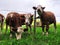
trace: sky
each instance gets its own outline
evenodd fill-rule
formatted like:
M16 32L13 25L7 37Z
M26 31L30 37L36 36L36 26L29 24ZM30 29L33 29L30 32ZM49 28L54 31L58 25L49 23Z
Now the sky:
M45 11L50 11L54 13L56 17L57 22L60 22L60 0L0 0L0 13L2 13L6 18L6 16L8 13L13 11L13 12L26 13L30 13L34 14L34 10L32 8L33 6L42 5L43 7L47 7L45 9Z

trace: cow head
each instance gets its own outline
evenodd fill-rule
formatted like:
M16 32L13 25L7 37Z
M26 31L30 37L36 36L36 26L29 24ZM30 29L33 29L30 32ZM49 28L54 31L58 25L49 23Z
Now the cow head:
M24 31L22 30L25 30L21 27L18 27L18 29L16 35L17 40L20 39L21 39L22 34Z
M17 27L17 29L16 29L12 27L11 28L11 32L10 37L14 36L13 35L13 32L15 32L15 37L16 35L17 40L22 38L21 37L21 36L24 31L25 30L21 27Z
M32 21L33 17L33 15L29 13L25 15L25 23L26 25L30 25Z
M38 7L33 7L34 10L38 10L37 11L39 15L42 14L45 8L46 7L42 7L41 5L36 6Z

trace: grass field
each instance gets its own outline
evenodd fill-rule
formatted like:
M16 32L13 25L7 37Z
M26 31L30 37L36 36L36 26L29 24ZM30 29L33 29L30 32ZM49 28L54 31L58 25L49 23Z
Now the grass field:
M36 30L36 34L34 35L35 34L31 34L23 33L22 35L22 39L18 40L15 39L17 38L14 38L10 39L9 37L9 33L10 33L8 28L8 30L6 34L4 34L5 30L6 30L4 26L4 29L3 27L2 34L0 34L0 45L60 45L60 24L57 24L57 33L54 33L54 29L53 25L50 25L49 33L48 38L45 34L44 36L40 33L42 33L41 27L37 27ZM28 32L30 32L29 30Z

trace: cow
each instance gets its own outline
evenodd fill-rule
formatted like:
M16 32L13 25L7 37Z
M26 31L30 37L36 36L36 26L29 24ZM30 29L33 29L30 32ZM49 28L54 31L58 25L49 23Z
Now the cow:
M33 6L33 9L37 11L38 14L40 19L41 19L42 25L42 32L43 30L42 34L44 35L44 27L46 27L46 35L48 35L49 25L53 23L54 24L54 28L56 32L56 18L54 14L55 13L53 13L50 11L44 11L45 7L43 7L40 5L36 6L38 7Z
M24 32L28 31L28 26L30 28L30 32L33 32L31 31L32 29L31 25L33 21L33 14L29 13L26 14L20 14L20 25L26 25L26 29L25 27Z
M27 14L25 14L25 20L26 28L27 30L29 26L30 29L30 33L32 33L32 26L31 25L33 21L33 14L29 13Z
M1 27L1 31L3 29L3 25L5 17L1 14L0 15L0 19Z
M12 37L12 33L15 32L13 33L18 33L18 30L22 30L21 32L23 32L23 30L25 31L29 30L28 29L27 27L27 29L21 29L21 26L26 24L27 26L28 24L26 21L26 19L31 22L28 23L32 22L29 20L28 19L26 16L26 15L29 16L26 14L20 14L15 12L11 12L7 14L6 21L6 31L9 25L10 27L10 37ZM29 18L30 20L30 17ZM29 25L30 27L30 24ZM5 33L6 33L6 32L5 31ZM19 36L18 35L18 37L19 37Z
M20 14L15 12L11 12L7 14L6 21L6 31L7 31L9 25L10 29L10 36L11 38L14 33L16 37L18 40L19 38L18 39L19 36L17 38L17 34L18 35L20 35L20 39L22 38L21 37L21 33L22 35L23 29L21 29L21 24L22 26L20 18ZM23 22L22 21L22 23L23 23ZM19 32L19 30L20 30L20 31ZM6 32L5 32L5 33L6 33Z

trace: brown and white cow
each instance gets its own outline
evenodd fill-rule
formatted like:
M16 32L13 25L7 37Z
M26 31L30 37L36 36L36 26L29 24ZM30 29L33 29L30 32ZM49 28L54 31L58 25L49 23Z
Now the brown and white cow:
M32 27L31 26L33 19L33 15L31 13L25 14L25 23L28 30L28 26L30 29L30 34L32 31Z
M34 10L37 10L37 12L41 20L42 24L42 30L44 35L44 28L46 25L46 35L48 35L48 33L49 25L53 23L54 24L55 32L56 30L56 19L54 13L53 13L49 11L44 11L45 7L43 7L40 5L36 6L38 7L33 7Z
M21 24L22 26L20 18L20 14L15 12L11 12L7 14L6 21L6 31L9 25L10 27L10 37L12 37L13 33L16 34L16 38L18 39L17 35L20 35L22 34L23 30L21 30ZM19 31L20 29L20 33ZM23 22L22 21L22 23L23 23ZM5 33L6 33L6 32L5 31ZM18 34L18 33L19 33L20 34ZM21 38L21 37L20 36L20 38Z
M20 14L20 25L26 25L26 29L24 29L24 33L26 31L28 31L28 26L30 29L30 33L32 29L31 26L33 19L33 14L29 13L25 14Z
M12 36L13 32L16 33L18 33L18 30L22 30L20 34L19 32L20 35L23 31L21 28L21 26L25 24L28 25L28 23L26 21L27 19L31 19L29 18L31 17L27 18L26 15L29 16L26 14L20 14L15 12L12 12L8 13L8 14L6 18L6 29L7 31L7 27L10 26L10 38ZM30 22L32 22L30 20L27 20L30 21L29 23L30 26ZM24 31L25 31L25 30L24 29ZM19 37L19 36L18 35L18 37Z
M1 31L3 28L4 18L5 18L1 13L0 15L0 19L1 27Z

